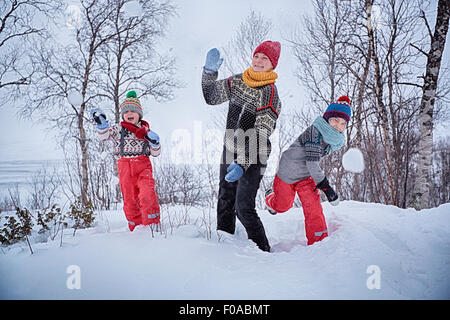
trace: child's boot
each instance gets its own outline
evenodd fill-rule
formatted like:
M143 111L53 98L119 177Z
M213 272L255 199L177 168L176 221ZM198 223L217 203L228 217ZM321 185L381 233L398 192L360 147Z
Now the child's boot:
M141 223L133 221L128 221L128 227L131 232L134 231L134 230L137 226L141 224Z
M266 208L268 210L270 214L275 215L277 214L277 212L273 210L270 206L269 202L270 200L274 195L273 189L271 188L267 190L266 190L265 194L265 198Z

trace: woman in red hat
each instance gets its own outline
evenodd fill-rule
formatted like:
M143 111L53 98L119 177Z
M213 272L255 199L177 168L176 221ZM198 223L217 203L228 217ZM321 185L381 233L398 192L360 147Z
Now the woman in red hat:
M281 47L279 42L265 41L255 49L252 58L251 66L241 74L237 74L225 79L218 80L218 71L223 61L218 50L214 48L208 51L202 77L202 88L204 97L207 104L214 105L229 101L223 152L220 168L219 196L217 210L217 229L231 234L235 232L236 215L246 229L249 239L253 240L262 251L270 251L270 246L262 223L255 209L255 200L261 179L264 173L271 150L269 138L275 128L276 122L280 112L281 104L275 83L278 76L274 71L278 63Z

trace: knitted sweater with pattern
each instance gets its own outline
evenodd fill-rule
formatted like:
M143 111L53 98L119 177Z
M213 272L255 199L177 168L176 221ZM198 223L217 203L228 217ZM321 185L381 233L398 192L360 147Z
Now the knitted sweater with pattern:
M245 171L253 164L259 164L266 166L271 150L271 144L269 138L276 126L276 121L281 110L281 103L279 99L276 86L270 84L259 87L250 87L242 80L242 74L234 75L226 79L217 80L218 72L207 72L203 71L202 80L202 90L206 103L212 105L217 105L229 101L224 142L225 147L230 153L234 155L234 159L226 159L227 163L234 161L241 165Z
M103 141L110 139L114 142L114 155L117 160L123 157L128 158L132 158L137 157L141 155L152 156L156 157L160 155L161 149L160 145L157 149L151 147L147 141L142 139L138 139L133 133L124 128L120 124L116 124L104 130L98 130L99 138L102 142Z
M325 177L325 176L319 164L321 158L330 153L331 150L330 145L324 142L322 135L317 128L311 125L297 138L287 150L283 152L278 166L277 175L281 180L289 184L292 184L311 176L316 184L320 183Z

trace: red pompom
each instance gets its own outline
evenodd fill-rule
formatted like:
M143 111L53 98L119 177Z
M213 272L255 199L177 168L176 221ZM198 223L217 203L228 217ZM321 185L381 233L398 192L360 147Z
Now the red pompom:
M339 97L337 101L339 102L340 101L344 101L348 103L349 105L350 103L350 98L347 96L342 96L340 97Z

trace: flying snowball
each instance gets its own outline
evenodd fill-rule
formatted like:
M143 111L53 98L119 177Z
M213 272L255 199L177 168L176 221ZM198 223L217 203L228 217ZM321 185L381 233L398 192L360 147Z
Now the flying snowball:
M345 152L342 158L342 163L345 170L350 172L357 173L361 173L364 169L364 159L362 154L360 150L355 148L351 148Z
M83 102L83 98L81 94L79 92L75 91L69 91L68 94L67 99L70 104L74 106L81 106L82 102Z
M136 17L140 17L142 13L143 9L139 2L137 1L131 1L124 4L122 9L126 17L131 18Z

